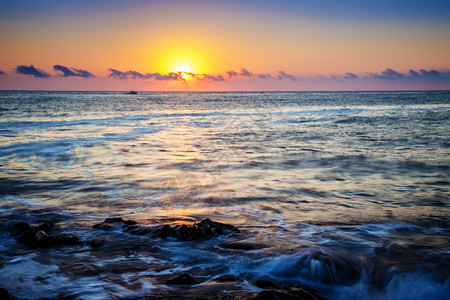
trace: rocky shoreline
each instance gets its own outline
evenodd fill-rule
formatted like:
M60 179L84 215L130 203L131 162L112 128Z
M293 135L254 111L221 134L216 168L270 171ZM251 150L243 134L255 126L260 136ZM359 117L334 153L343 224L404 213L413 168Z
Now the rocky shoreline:
M244 280L231 274L217 276L213 274L206 274L200 277L184 272L179 274L165 275L153 278L161 285L165 285L168 289L159 289L139 299L218 299L222 300L279 299L302 299L307 300L322 299L315 290L305 286L298 286L261 279L249 282L250 285L258 289L258 292L245 292L233 287ZM207 218L193 224L165 225L153 227L139 225L135 220L127 220L116 218L106 218L103 222L94 225L91 230L113 231L120 230L132 235L149 237L151 239L164 239L185 242L204 241L222 235L235 235L241 231L233 225L217 222ZM56 249L62 247L88 247L94 251L102 251L103 242L96 239L83 240L74 234L66 231L52 222L47 221L39 225L34 226L23 222L11 224L3 224L3 228L8 228L11 235L15 238L17 243L30 250L37 249ZM248 251L265 248L267 245L245 241L231 241L218 245L225 249L234 249L240 251ZM118 267L117 272L131 272L142 271L146 266L132 266ZM8 293L8 287L2 287L0 291L0 299L22 299ZM42 299L81 299L75 295L61 293L57 298L39 298ZM99 275L102 271L94 270L79 270L81 276Z

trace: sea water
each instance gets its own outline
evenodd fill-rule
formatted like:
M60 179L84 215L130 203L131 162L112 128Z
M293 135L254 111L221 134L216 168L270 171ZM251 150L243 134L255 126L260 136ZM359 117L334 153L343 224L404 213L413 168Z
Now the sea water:
M2 91L0 97L0 284L16 297L31 299L67 295L82 299L134 298L151 295L169 295L180 290L184 296L240 294L244 296L262 290L252 283L260 279L282 286L307 286L328 299L442 299L450 297L450 92L354 92L186 93L142 92L134 96L116 92L36 92ZM134 235L119 229L109 231L95 230L91 227L109 216L138 221L139 226L158 228L165 224L191 224L204 218L235 225L242 233L217 237L207 240L186 242L143 235ZM36 225L50 220L85 242L82 246L30 249L20 244L10 230L12 223L23 222ZM167 286L163 279L179 273L189 273L203 282L192 287ZM228 241L260 246L249 249L231 249L221 246ZM224 275L235 275L235 283L222 285L215 280ZM101 247L93 249L91 241L101 241Z

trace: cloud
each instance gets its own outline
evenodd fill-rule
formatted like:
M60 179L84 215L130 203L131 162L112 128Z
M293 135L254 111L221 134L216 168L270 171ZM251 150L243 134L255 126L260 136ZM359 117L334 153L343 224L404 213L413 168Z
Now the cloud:
M43 71L37 69L32 65L28 66L22 65L20 65L15 68L15 71L19 74L27 75L31 75L35 77L42 78L46 78L51 77L51 75Z
M226 72L228 75L228 79L230 79L235 76L236 76L240 75L236 72L234 71L230 71Z
M251 78L253 77L253 73L252 73L246 69L241 67L240 72L232 71L225 72L228 74L228 79L232 79L230 78L237 76L242 76Z
M184 80L180 74L184 72L171 72L166 74L156 73L145 73L145 74L132 70L131 70L124 72L115 69L109 68L110 74L107 76L112 78L121 79L129 79L127 78L136 79L140 79L169 80Z
M260 79L272 79L272 76L271 75L267 73L268 74L259 74L256 76Z
M202 74L202 78L198 78L198 79L203 80L220 81L225 81L225 78L221 75L214 75Z
M417 79L415 80L422 79L446 79L450 78L450 72L442 72L435 70L429 70L421 69L418 71L412 69L411 68L407 74L403 74L396 71L390 68L386 68L381 74L375 74L371 73L371 76L380 79L385 79L392 80L399 79L408 80Z
M58 65L54 65L53 68L56 71L58 71L62 73L61 76L64 77L68 77L72 76L79 77L88 78L93 77L95 76L86 70L77 69L73 68L69 68L64 66Z
M205 74L200 73L182 72L172 72L164 74L160 73L141 73L133 70L125 71L121 71L110 67L108 77L119 79L137 79L146 80L150 79L163 81L166 80L185 81L185 74L196 80L223 81L229 80L235 77L246 77L256 79L261 79L266 80L270 79L283 80L290 80L294 81L298 79L292 75L287 73L284 71L279 71L277 75L272 75L268 73L262 74L255 74L248 70L244 68L240 68L239 72L233 70L225 72L227 79L221 74L217 75Z
M129 76L133 79L146 79L145 75L136 71L132 70L130 70L127 72L122 74L125 74L125 78L127 78Z
M245 69L246 68L241 68L240 71L241 71L240 75L243 76L250 77L250 78L252 77L252 73Z
M286 80L286 79L288 80L295 81L297 80L293 75L289 74L284 71L280 71L277 73L279 73L277 77L275 78L278 80Z
M120 79L127 79L127 73L122 72L118 70L110 68L111 69L107 69L111 72L110 73L108 76L109 77Z
M6 75L6 73L0 70L0 75Z
M420 73L415 71L415 70L410 69L409 72L412 76L417 77L417 76L434 77L439 77L445 75L445 74L440 72L436 70L429 70L429 71L422 69L421 68Z
M381 79L394 79L403 78L405 77L403 74L399 73L394 70L390 68L386 68L385 70L380 73L382 74L370 74L376 78Z
M347 79L357 79L358 77L359 76L353 73L347 72L346 71L344 78Z

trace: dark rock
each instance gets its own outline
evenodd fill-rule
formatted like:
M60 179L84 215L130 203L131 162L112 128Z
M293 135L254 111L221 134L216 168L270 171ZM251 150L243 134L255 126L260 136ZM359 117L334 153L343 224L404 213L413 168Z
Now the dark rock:
M295 300L299 299L304 300L301 298L297 298L294 296L285 292L278 291L274 290L263 290L263 291L256 293L244 298L246 300Z
M165 282L166 284L177 285L193 285L201 283L195 279L188 274L186 273L184 273L180 275L168 280Z
M105 223L122 223L125 221L121 218L117 217L109 217L111 218L107 218L102 222Z
M25 233L26 232L30 230L31 230L31 228L29 224L24 222L20 222L15 224L12 226L12 233L16 235Z
M38 225L38 230L45 231L43 232L48 232L52 230L52 229L56 227L56 225L51 222L47 221L44 222L44 223L39 226Z
M234 282L236 281L236 277L234 275L228 274L226 275L224 275L219 277L215 279L215 281L220 282Z
M323 300L325 299L317 295L313 292L306 289L300 288L291 288L288 290L276 290L278 289L265 290L251 295L242 299L249 300L282 300L280 299L287 300Z
M0 288L0 299L9 300L15 299L9 294L9 293L6 289L2 288Z
M106 218L102 223L96 224L92 227L95 229L110 230L114 228L117 225L124 227L125 227L138 224L137 223L137 222L133 220L126 220L126 221L121 218L116 217L112 217L110 218Z
M237 228L232 225L215 222L208 218L202 220L199 222L192 225L178 225L171 227L169 225L165 225L161 228L160 233L160 237L174 237L180 240L187 241L202 239L206 239L223 234L225 231L234 232L240 232Z
M79 238L74 235L70 234L58 233L52 232L56 227L52 222L46 222L41 225L37 227L29 227L29 229L22 234L18 241L19 242L29 247L35 248L44 247L60 246L67 245L74 245L81 244ZM23 230L23 229L27 229L25 225L20 225L19 228Z
M278 286L274 283L268 280L261 279L255 280L257 281L252 282L253 285L263 289L268 289L277 288Z
M298 299L307 300L325 300L325 299L317 295L317 292L310 288L306 287L302 288L291 288L289 291L289 293Z
M219 246L223 248L239 250L245 250L245 251L262 249L264 248L268 248L269 246L265 244L255 242L245 241L231 241L233 242L228 242L220 244Z

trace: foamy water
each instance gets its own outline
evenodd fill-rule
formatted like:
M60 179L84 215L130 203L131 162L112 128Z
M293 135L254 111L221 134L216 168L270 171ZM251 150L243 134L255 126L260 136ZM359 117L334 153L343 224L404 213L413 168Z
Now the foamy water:
M74 92L0 92L0 236L0 286L20 298L56 297L63 292L81 299L98 299L170 294L180 290L187 295L236 291L243 295L261 290L252 283L259 279L290 286L306 285L316 290L321 296L332 299L442 299L450 296L449 182L450 172L450 92L256 93L141 93L137 94ZM192 223L207 217L217 221L233 224L241 230L240 234L219 236L206 241L186 242L155 237L150 234L136 235L118 228L111 231L92 230L92 226L111 216L135 220L142 226L150 229L173 223ZM84 246L29 249L19 243L10 232L10 225L16 222L39 224L48 219L81 238ZM166 277L184 272L200 278L202 282L188 290L163 284ZM232 249L222 246L230 242L256 244L262 246L252 250ZM237 278L232 284L218 284L216 278L231 274ZM104 242L100 248L93 248L89 243L95 240Z

